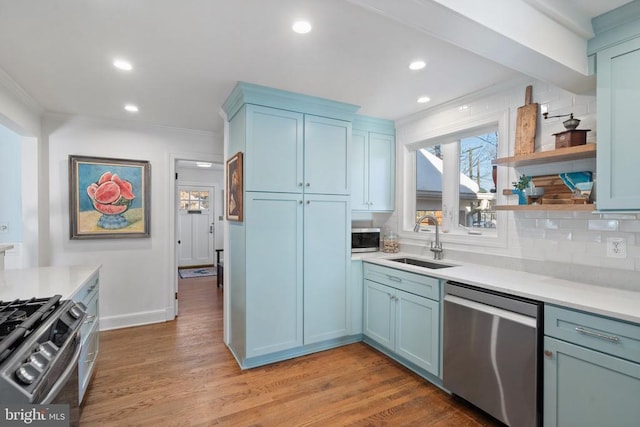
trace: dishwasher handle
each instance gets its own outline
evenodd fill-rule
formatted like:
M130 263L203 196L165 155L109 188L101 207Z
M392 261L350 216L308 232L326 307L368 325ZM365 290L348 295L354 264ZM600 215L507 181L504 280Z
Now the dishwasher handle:
M445 303L449 302L450 303L462 306L497 317L516 322L532 328L537 328L537 322L535 318L499 308L463 298L448 294L444 298Z

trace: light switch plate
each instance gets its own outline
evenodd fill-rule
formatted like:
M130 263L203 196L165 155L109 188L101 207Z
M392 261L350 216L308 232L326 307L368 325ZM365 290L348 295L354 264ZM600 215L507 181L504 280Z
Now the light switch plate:
M626 258L627 254L626 239L617 237L611 237L606 239L606 249L607 257L616 258Z

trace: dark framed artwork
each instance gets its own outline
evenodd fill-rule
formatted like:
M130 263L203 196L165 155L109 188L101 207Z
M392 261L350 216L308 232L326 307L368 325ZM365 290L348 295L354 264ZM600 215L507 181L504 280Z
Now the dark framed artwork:
M227 220L238 221L243 221L243 156L242 152L239 152L227 160L226 165L226 216Z
M69 161L70 223L70 239L134 238L139 237L150 237L150 197L151 193L150 180L150 163L146 161L80 156L70 155Z

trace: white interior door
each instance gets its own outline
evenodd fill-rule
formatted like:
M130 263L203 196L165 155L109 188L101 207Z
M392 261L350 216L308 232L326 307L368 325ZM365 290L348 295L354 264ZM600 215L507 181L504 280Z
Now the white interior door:
M215 210L214 187L204 186L179 186L178 231L178 267L214 264L215 219Z

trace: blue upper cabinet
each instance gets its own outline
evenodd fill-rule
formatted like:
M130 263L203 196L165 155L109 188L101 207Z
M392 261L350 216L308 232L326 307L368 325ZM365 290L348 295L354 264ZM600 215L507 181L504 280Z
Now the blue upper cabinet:
M625 210L640 210L640 188L636 183L634 178L637 170L637 160L640 156L640 145L637 141L637 109L640 104L640 2L635 1L594 19L593 24L597 36L589 41L589 54L595 55L595 65L597 76L597 110L598 132L597 159L597 210L602 211Z
M246 110L246 152L244 156L245 168L245 191L301 192L303 179L303 142L304 120L303 114L277 109L252 105L247 105Z
M305 126L304 135L304 185L306 193L321 194L350 195L349 150L351 135L351 122L309 115L305 115L304 122Z
M239 128L246 129L245 140L245 190L296 193L350 195L350 162L351 122L358 106L278 90L245 83L238 83L223 106L231 124L239 122Z
M351 147L351 180L352 210L357 211L388 212L395 209L395 130L393 121L378 119L362 116L357 116L354 120Z

